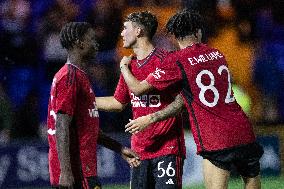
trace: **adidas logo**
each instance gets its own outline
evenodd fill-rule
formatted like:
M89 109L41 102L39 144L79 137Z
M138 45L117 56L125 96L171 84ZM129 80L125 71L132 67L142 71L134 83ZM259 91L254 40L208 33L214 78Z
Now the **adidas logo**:
M173 180L171 178L165 183L168 184L174 184Z

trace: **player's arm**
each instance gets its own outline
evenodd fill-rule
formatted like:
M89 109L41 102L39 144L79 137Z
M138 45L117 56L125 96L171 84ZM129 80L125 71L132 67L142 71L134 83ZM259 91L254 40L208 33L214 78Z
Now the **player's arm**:
M138 133L138 132L143 130L149 126L150 124L164 120L169 118L170 117L174 117L179 113L180 113L184 106L184 102L182 97L180 94L176 96L174 101L166 107L163 109L154 113L146 115L147 116L142 116L134 120L132 120L125 126L126 130L124 131L132 133Z
M139 157L135 152L128 148L123 146L117 141L111 138L106 135L100 130L99 132L98 143L98 144L103 146L107 148L120 154L128 163L131 167L136 167L140 165L140 161Z
M60 162L60 169L61 171L60 176L60 180L59 182L61 186L70 186L74 183L74 179L72 173L70 157L69 149L70 145L70 140L69 129L71 124L72 118L72 117L66 114L64 114L58 113L57 115L55 128L56 126L56 144L59 162Z
M154 87L151 85L145 80L141 81L141 82L134 77L130 70L128 66L130 64L132 57L133 56L126 57L128 56L124 56L120 63L120 69L125 81L129 88L136 96L140 96L152 90Z
M109 96L107 97L96 97L96 102L98 110L102 111L111 112L119 112L123 110L125 109L123 108L125 108L127 104L123 104L115 99L114 96Z

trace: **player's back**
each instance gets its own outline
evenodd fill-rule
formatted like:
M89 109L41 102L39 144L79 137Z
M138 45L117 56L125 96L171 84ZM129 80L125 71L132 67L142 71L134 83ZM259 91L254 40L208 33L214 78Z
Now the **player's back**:
M203 44L196 44L181 50L176 53L178 59L177 63L181 70L184 82L184 89L182 93L187 102L186 105L189 111L192 130L198 147L198 151L206 151L219 150L253 142L255 138L250 122L235 99L231 87L232 80L230 74L227 63L223 54L216 49L211 48Z

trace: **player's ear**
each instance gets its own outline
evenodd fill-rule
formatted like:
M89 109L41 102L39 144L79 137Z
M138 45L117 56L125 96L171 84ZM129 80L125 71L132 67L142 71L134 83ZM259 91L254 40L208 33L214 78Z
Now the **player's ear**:
M197 32L197 38L200 43L202 39L202 29L198 29Z
M78 48L83 49L84 49L84 46L82 41L78 39L75 41L75 44Z
M144 35L144 31L141 27L137 27L136 29L136 33L138 37L140 37Z

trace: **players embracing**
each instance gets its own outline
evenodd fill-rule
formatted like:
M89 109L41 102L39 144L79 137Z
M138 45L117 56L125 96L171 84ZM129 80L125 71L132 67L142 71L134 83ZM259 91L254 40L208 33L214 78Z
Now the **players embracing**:
M148 128L138 134L131 135L131 149L135 151L139 156L141 160L140 166L132 168L131 177L131 189L178 189L182 188L182 183L183 161L185 157L185 146L182 125L181 115L177 113L177 116L166 119L162 121L151 124ZM152 38L156 32L158 24L157 19L153 14L147 11L135 12L130 14L126 17L121 35L123 39L123 47L132 49L135 55L132 58L130 65L131 72L141 81L146 79L147 75L155 71L156 67L160 67L163 61L168 54L165 50L155 47L152 42ZM178 92L177 87L173 87L161 91L157 90L153 90L147 94L143 95L136 95L126 84L122 75L121 75L115 91L114 96L96 98L98 109L104 111L122 111L128 103L131 103L133 115L134 119L162 109L174 101L174 97Z
M197 153L203 157L203 172L206 189L226 189L228 186L228 181L232 168L235 167L238 172L242 177L244 181L246 189L257 189L261 188L259 172L260 172L260 165L259 160L263 153L263 149L256 141L252 126L244 112L235 100L231 86L231 78L227 63L224 55L217 49L212 48L201 42L203 27L203 19L196 11L184 10L171 17L166 26L168 33L173 34L181 49L173 53L164 59L162 66L158 67L156 72L150 73L144 81L137 80L130 70L131 57L124 57L120 62L122 74L127 85L136 95L141 95L153 90L164 90L180 82L184 83L179 94L176 98L174 102L162 110L133 120L126 126L128 131L134 134L138 134L149 127L148 125L163 120L172 116L179 112L184 105L188 111L191 128L195 142L197 146Z

